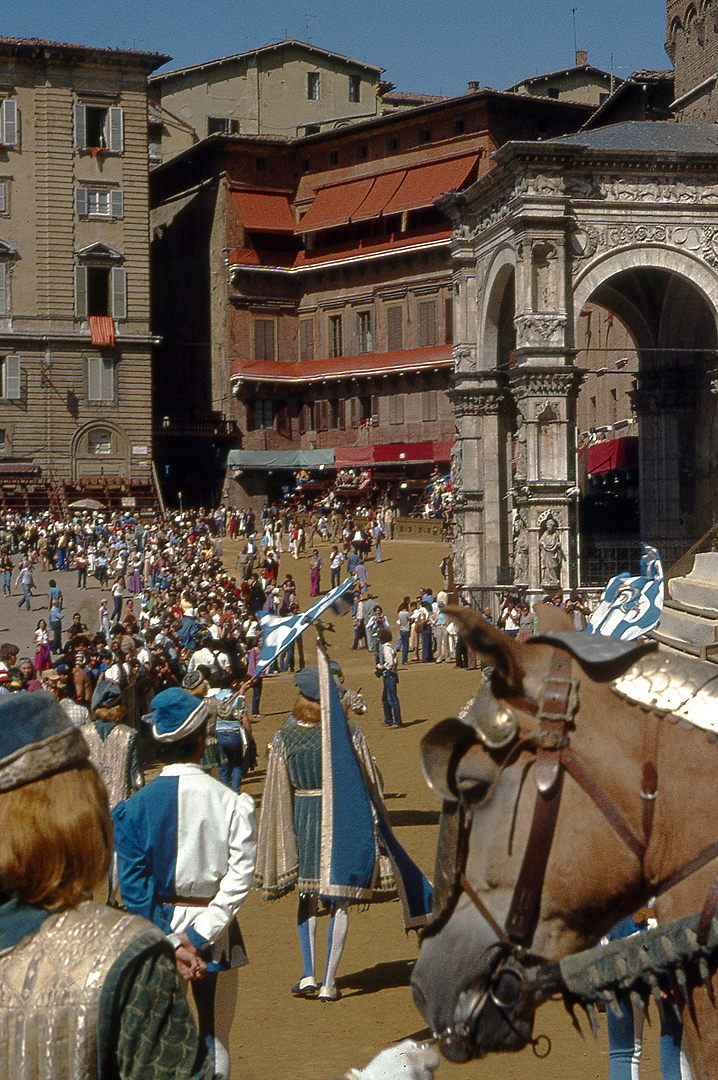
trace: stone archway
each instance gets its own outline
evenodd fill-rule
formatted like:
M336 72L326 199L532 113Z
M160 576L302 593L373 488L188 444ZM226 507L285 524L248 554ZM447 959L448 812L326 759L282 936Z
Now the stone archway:
M507 144L497 156L495 169L460 196L445 196L442 204L452 217L456 296L462 288L463 311L457 338L454 401L463 473L457 493L457 557L466 598L497 586L503 575L508 535L515 582L531 594L579 586L576 450L576 403L580 384L578 320L589 301L615 313L628 330L639 357L635 400L640 436L641 533L669 543L668 559L698 537L718 511L718 456L713 448L717 401L711 392L718 379L718 156L706 148L703 131L666 127L657 141L655 124L646 123L589 131L552 142ZM508 282L513 272L515 348L507 347ZM476 302L473 322L467 304L473 292ZM560 553L541 559L549 546ZM481 536L480 553L470 549Z

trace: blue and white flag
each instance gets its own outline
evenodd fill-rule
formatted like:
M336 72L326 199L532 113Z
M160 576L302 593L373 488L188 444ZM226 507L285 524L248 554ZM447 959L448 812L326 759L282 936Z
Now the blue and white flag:
M353 589L353 579L349 576L343 583L319 599L305 612L285 617L273 615L266 612L258 612L258 618L262 631L262 644L256 674L260 675L306 630L308 626L323 614L329 611L336 615L346 614L351 608L351 604L344 596Z
M395 837L387 819L381 799L367 782L331 672L324 644L317 639L317 656L320 690L322 726L322 840L319 896L329 899L345 898L370 901L374 895L376 854L375 827L391 861L406 930L420 928L428 919L432 906L432 886Z
M631 640L649 632L657 625L661 617L664 594L664 581L660 557L656 549L644 544L640 576L632 576L627 572L618 575L610 580L603 593L600 602L583 631L626 640Z

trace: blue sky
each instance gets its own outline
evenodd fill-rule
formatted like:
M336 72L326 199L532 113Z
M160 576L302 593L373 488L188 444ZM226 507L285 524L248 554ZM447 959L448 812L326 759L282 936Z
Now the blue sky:
M386 0L282 0L261 4L225 0L203 3L198 0L130 0L66 7L55 0L37 0L32 4L14 5L3 13L2 34L118 48L135 48L169 54L174 58L169 67L179 67L291 37L380 66L397 89L449 95L464 93L470 80L501 90L525 77L570 66L574 63L574 18L571 10L575 5L576 45L588 51L589 63L610 71L612 54L615 74L623 78L635 69L670 67L663 45L665 38L665 5L655 0L478 0L411 0L387 5Z

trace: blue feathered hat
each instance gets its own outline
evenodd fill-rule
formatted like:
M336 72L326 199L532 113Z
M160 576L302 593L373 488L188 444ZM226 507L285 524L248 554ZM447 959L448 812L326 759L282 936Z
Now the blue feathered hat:
M208 719L209 710L205 701L196 697L179 687L172 687L158 694L151 702L152 718L152 730L155 740L163 744L178 742L199 731Z
M5 697L0 707L0 792L9 791L59 772L88 759L89 750L81 731L73 725L53 694L45 691L17 693Z

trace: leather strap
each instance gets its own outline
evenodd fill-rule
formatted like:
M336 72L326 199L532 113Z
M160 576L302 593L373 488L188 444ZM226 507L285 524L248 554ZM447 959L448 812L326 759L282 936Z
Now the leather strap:
M588 774L569 748L565 748L562 753L562 762L566 769L572 777L582 788L606 818L618 836L642 863L645 855L645 846L635 835L620 813L592 777Z
M644 731L642 783L641 797L643 801L642 821L645 844L647 849L651 836L658 788L657 783L657 757L658 753L659 717L655 712L650 712L646 717L646 723Z
M508 935L514 941L524 945L530 944L538 920L543 884L558 813L563 781L563 772L559 771L556 782L548 795L537 792L533 819L527 846L506 924Z

